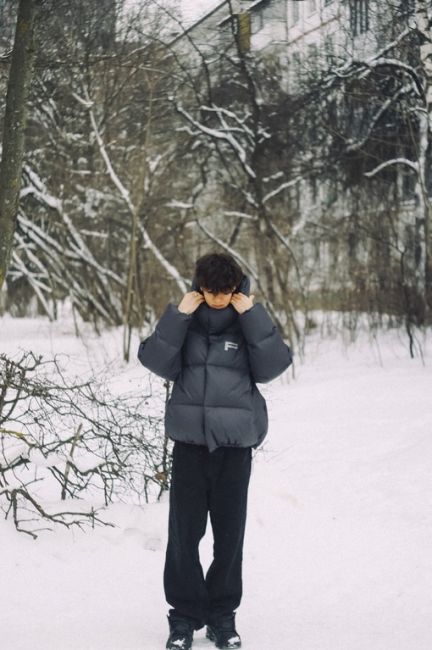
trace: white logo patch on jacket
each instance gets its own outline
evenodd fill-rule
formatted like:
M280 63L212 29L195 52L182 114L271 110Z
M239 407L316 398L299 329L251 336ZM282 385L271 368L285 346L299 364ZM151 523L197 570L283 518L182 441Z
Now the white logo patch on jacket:
M238 343L230 341L225 341L224 344L224 350L226 351L230 349L238 349Z

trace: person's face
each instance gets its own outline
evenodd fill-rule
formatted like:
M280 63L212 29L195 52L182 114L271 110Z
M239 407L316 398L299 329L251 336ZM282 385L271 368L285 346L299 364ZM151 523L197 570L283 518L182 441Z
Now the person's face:
M213 292L201 287L201 290L204 296L206 302L211 308L220 309L227 307L230 303L231 299L234 289L226 293L222 292Z

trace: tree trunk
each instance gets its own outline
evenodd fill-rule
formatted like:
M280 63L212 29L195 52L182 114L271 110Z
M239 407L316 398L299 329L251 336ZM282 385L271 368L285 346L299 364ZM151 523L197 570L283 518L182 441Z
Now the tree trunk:
M8 267L12 248L17 216L21 181L24 144L24 132L26 123L27 101L31 81L34 57L33 36L34 22L38 0L20 0L19 4L14 44L8 82L3 134L2 157L0 168L0 288L2 287Z
M427 167L430 163L430 152L432 129L432 9L428 0L417 0L416 13L417 28L421 36L420 49L420 54L425 100L425 111L420 114L419 172L420 186L418 193L421 220L424 225L424 260L425 322L430 324L432 315L432 206L430 197L428 196L427 177L428 172Z

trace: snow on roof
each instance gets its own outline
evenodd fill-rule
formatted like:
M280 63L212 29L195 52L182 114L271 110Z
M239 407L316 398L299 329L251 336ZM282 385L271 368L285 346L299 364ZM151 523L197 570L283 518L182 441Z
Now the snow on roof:
M188 33L225 5L228 4L228 0L223 0L217 4L210 9L208 9L191 23L184 28L184 29L180 34L176 34L173 40L175 42ZM245 10L250 11L254 9L254 8L269 2L269 0L255 0L248 5ZM228 15L216 24L220 27L229 20L231 16Z
M190 25L185 25L181 32L175 35L170 43L170 46L182 38L191 31L204 21L214 13L221 8L227 3L227 0L223 0L213 7L214 8L209 9L198 18L194 20Z
M194 27L210 16L215 12L221 8L226 4L227 4L227 0L223 0L217 3L212 7L205 10L188 25L188 29Z
M256 1L252 2L248 8L248 12L249 11L257 6L261 4L267 3L270 0L254 0Z
M249 6L245 7L246 11L249 12L260 5L263 5L269 2L269 0L254 0ZM217 25L218 27L221 26L226 23L230 19L230 15L228 15L220 21Z

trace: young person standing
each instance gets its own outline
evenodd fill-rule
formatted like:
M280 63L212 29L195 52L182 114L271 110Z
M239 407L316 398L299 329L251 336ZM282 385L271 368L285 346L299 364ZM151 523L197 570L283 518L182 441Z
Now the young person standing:
M171 650L190 650L194 631L206 626L207 637L219 648L240 648L241 640L235 626L235 612L242 598L242 557L252 450L261 444L268 431L267 403L255 384L272 381L292 363L292 354L262 304L253 302L254 296L249 295L250 281L231 255L211 252L197 260L191 291L185 294L178 306L168 304L153 333L139 345L138 357L142 364L159 376L174 382L165 415L165 431L174 442L170 494L169 529L164 572L165 599L171 606L168 616L170 632L166 647ZM214 560L204 576L199 557L199 543L205 533L209 513L214 539Z

